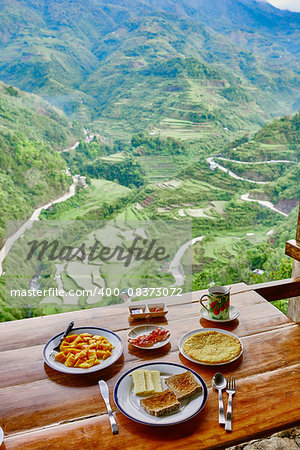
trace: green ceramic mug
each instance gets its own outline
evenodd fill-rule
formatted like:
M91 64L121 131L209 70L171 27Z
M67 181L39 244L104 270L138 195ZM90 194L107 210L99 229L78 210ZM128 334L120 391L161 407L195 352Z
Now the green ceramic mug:
M201 305L206 309L210 318L217 320L225 320L229 319L230 295L230 288L223 286L214 286L208 289L208 294L201 295L200 301ZM203 302L206 296L208 303L206 307Z

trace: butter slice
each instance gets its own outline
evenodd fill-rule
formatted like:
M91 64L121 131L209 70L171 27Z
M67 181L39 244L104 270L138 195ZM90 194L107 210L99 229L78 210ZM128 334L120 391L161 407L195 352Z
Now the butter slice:
M152 380L154 387L154 393L159 393L163 392L162 390L162 386L160 376L160 372L157 370L153 371L151 371Z
M145 395L153 393L155 390L152 378L152 372L148 370L143 371L145 372L146 388L146 390Z
M134 387L134 391L136 395L144 395L146 391L146 382L144 370L136 370L132 372Z
M134 391L136 395L147 395L155 393L162 393L162 386L160 376L160 372L156 370L155 371L143 370L138 369L132 372L134 387Z

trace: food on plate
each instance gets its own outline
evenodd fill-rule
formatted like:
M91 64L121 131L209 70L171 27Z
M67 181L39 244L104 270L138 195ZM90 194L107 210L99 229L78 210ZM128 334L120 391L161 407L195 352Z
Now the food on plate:
M173 392L169 388L161 393L153 395L140 401L141 406L150 414L156 416L161 416L167 413L174 411L178 411L181 405Z
M132 372L134 388L135 395L147 395L155 393L158 393L162 392L162 389L160 377L160 371L139 370L139 369Z
M177 411L180 409L180 401L190 397L196 393L202 391L202 387L196 381L192 373L188 371L168 377L165 382L169 389L162 391L161 379L160 378L160 371L140 370L138 369L132 372L135 394L140 395L144 395L155 394L140 401L141 406L150 414L157 416L160 416L170 412Z
M196 380L191 372L187 370L187 371L167 377L165 381L168 388L163 391L160 374L159 370L146 370L136 369L131 374L133 378L134 392L137 395L148 396L140 400L140 404L145 410L148 413L155 416L161 416L171 412L177 412L181 406L181 401L191 397L198 392L202 392L202 387Z
M183 351L189 356L200 362L213 364L229 362L238 356L241 351L241 345L238 339L230 335L212 330L210 331L206 331L189 336L183 343Z
M131 309L131 314L140 314L144 312L144 310L140 308L136 308L138 309Z
M134 387L134 391L136 395L144 395L146 391L147 392L145 375L144 372L144 370L136 370L132 372L133 382Z
M76 334L68 335L60 345L60 352L55 357L56 361L66 365L67 367L82 368L88 368L100 364L100 360L104 360L108 358L112 355L112 350L114 347L107 338L98 335L94 335L87 333L83 333L78 335Z
M154 385L154 391L155 393L159 393L162 392L162 386L160 376L160 372L157 370L153 371L151 371L152 380Z
M179 401L183 400L190 397L196 393L202 391L202 386L197 383L193 375L190 371L187 371L182 373L170 376L164 381L168 387L175 395Z
M154 345L155 343L160 342L168 338L170 334L168 330L164 330L158 327L154 330L148 334L143 335L139 336L136 338L129 338L128 341L131 344L136 345L142 347L150 347Z
M154 393L154 384L152 378L151 372L149 370L145 370L144 372L146 385L146 388L148 392Z
M151 312L161 312L165 310L161 307L150 307L149 310Z

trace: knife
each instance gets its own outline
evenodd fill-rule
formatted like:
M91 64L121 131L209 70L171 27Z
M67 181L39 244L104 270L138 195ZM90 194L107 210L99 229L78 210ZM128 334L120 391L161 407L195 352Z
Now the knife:
M113 434L118 434L118 429L109 401L109 392L107 384L104 380L99 380L98 383L100 388L100 392L104 401L105 402L108 413L111 426L111 427Z

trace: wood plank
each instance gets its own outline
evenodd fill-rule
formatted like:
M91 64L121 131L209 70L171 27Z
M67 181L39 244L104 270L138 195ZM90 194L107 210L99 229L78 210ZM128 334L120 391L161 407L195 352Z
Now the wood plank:
M291 297L300 295L300 288L299 286L300 282L300 278L298 273L293 274L293 278L290 278L282 280L278 280L250 285L242 292L238 293L240 294L249 291L253 291L257 293L267 301L272 301ZM298 261L294 260L293 269L295 264L300 264Z
M21 348L10 350L0 352L0 387L6 387L26 383L29 378L32 382L47 378L47 372L44 367L42 356L43 345L38 345L25 348ZM247 293L237 302L245 306L239 306L240 314L239 320L235 320L228 324L221 324L217 327L234 332L241 337L293 324L294 323L272 305L263 300L258 304L253 307L252 301L253 297L250 293ZM178 319L172 321L166 325L171 334L171 340L169 344L161 349L143 351L131 346L128 348L127 338L128 330L118 332L124 343L124 357L126 362L133 360L139 361L147 358L164 355L170 351L178 351L178 343L180 338L187 332L193 329L211 327L215 324L204 319L200 319L198 304L193 303L189 305L181 305L176 307L178 314L174 316Z
M300 262L300 202L299 204L299 210L297 223L296 236L295 240L290 240L286 242L286 248L285 253L296 261ZM300 295L299 292L293 296Z
M112 435L107 415L99 416L87 419L55 426L5 438L5 450L12 450L21 449L26 450L40 450L42 441L44 450L49 449L70 450L70 442L73 450L98 449L102 450L132 448L138 449L153 450L160 448L167 450L182 448L204 449L208 450L223 448L261 436L268 435L278 430L299 424L300 388L300 364L294 366L245 378L237 381L237 391L233 401L233 431L228 433L218 424L217 395L215 391L209 389L208 401L204 408L197 416L183 424L167 427L151 427L134 422L117 412L117 420L120 431L119 435ZM228 397L223 394L226 406ZM279 388L284 385L284 389Z
M111 392L115 383L122 373L148 360L145 354L144 360L124 362L123 358L110 368L105 369L100 373L93 373L83 377L61 374L45 366L48 378L37 382L31 382L21 385L0 389L0 423L3 424L5 433L9 434L72 419L101 413L105 411L104 404L100 397L97 382L100 378L107 381ZM243 338L244 354L236 361L230 364L217 367L225 375L234 373L237 379L246 378L261 373L265 373L277 370L283 367L290 367L300 362L300 333L299 328L296 324L280 329L249 336ZM159 361L179 363L191 368L200 374L210 387L213 374L217 371L215 367L203 366L190 362L176 351L161 355L148 357L152 361Z
M103 402L99 393L97 382L100 377L107 380L111 394L115 383L122 373L148 360L181 363L196 370L210 387L212 375L216 371L214 367L195 365L178 354L178 340L185 332L202 327L211 327L215 325L200 318L198 299L201 292L187 293L181 298L170 298L167 326L172 336L170 344L156 351L144 351L127 347L127 332L130 327L126 305L119 305L14 322L0 327L1 338L0 343L5 350L0 355L0 405L0 423L6 433L5 448L40 448L42 440L44 448L69 448L72 441L72 449L104 448L103 439L109 443L108 448L124 448L124 443L136 448L136 436L139 436L139 425L118 414L118 419L124 426L125 433L119 441L112 439ZM240 309L240 319L228 324L218 325L218 327L231 330L243 338L245 353L237 362L224 366L218 366L224 375L235 373L239 383L247 383L253 378L288 369L292 374L300 359L300 336L299 327L262 298L259 294L248 289L246 285L242 284L233 288L232 303ZM112 367L99 372L82 377L60 374L42 363L41 352L45 339L45 330L51 337L61 330L76 314L76 326L87 325L87 320L91 320L95 326L102 326L117 330L125 344L125 354ZM169 448L179 448L172 436L177 434L179 441L184 445L191 445L197 448L217 448L224 441L216 439L216 434L206 437L203 428L200 435L186 434L186 423L180 427L169 427L177 430L169 434L164 434L165 429L158 431L158 436L152 447L146 447L154 430L144 426L146 433L142 433L141 448L155 448L162 446ZM282 402L281 406L288 415L286 419L292 424L294 412L290 413L290 404ZM264 433L267 426L276 427L282 425L270 425L268 421L261 421L261 428L256 428L253 433ZM215 393L210 392L214 397L214 413L216 417ZM244 413L249 413L249 397ZM231 443L245 439L238 436ZM299 376L295 375L294 382L299 384ZM226 439L234 435L225 433ZM44 430L34 430L46 426ZM65 425L57 424L66 421Z
M293 297L300 295L300 277L295 278L291 278L283 280L278 280L249 286L249 289L252 289L268 301L283 299Z
M298 219L297 224L296 237L296 241L299 246L300 244L300 201L299 204L299 208Z
M286 245L285 254L298 261L300 261L300 242L298 242L295 240L290 240L286 242Z

